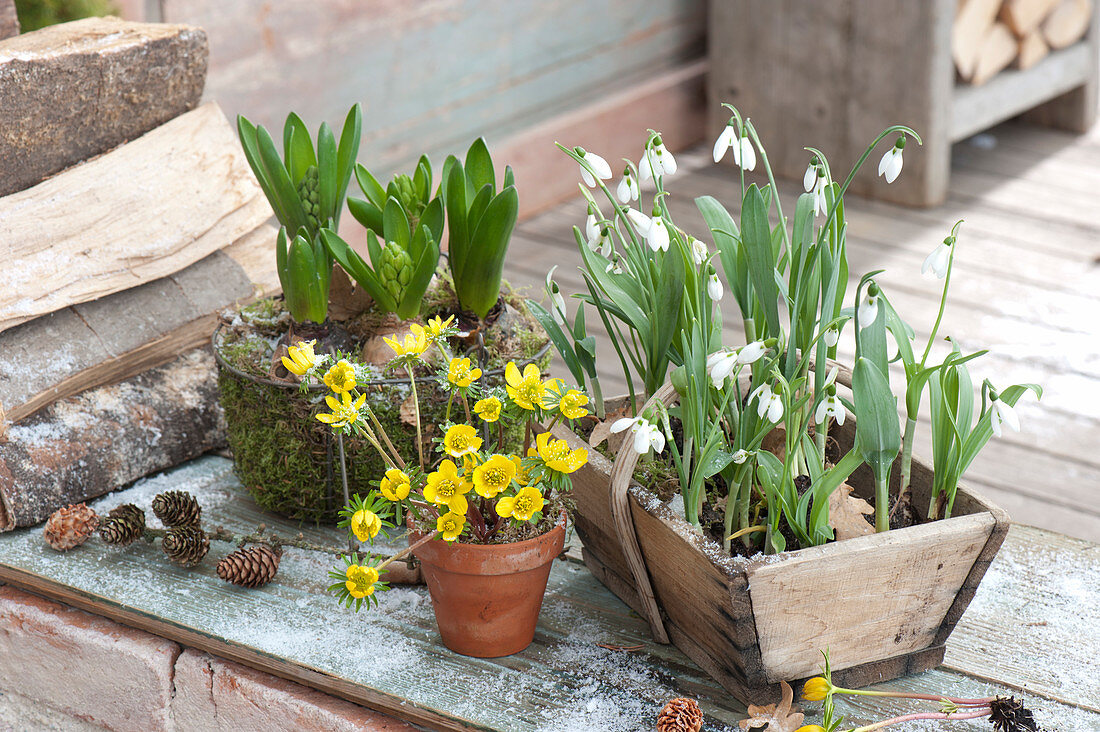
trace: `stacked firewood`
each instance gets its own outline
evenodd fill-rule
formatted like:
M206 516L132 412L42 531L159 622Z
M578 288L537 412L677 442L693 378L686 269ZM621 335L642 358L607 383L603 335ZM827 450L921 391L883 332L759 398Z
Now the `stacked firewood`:
M1088 31L1093 11L1093 0L959 0L952 31L952 54L958 75L963 82L975 85L983 84L1010 65L1021 70L1034 66L1052 52L1072 45L1082 39Z
M216 378L211 355L193 350L208 343L219 309L279 288L274 271L274 231L266 221L273 215L243 156L234 129L215 103L200 104L206 74L207 44L203 30L181 25L131 23L108 17L82 20L20 35L12 24L3 22L12 0L0 0L0 258L4 263L0 279L0 530L41 521L60 505L79 502L214 447L223 439L215 400Z

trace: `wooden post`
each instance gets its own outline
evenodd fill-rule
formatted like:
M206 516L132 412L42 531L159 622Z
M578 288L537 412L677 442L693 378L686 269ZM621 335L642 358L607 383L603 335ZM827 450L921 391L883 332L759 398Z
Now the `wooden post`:
M853 191L908 205L936 205L946 196L950 156L950 112L953 82L950 43L956 0L917 2L866 0L821 3L810 0L777 0L768 4L744 0L714 0L710 4L711 74L708 84L712 134L716 136L729 117L720 102L729 102L754 119L776 174L800 180L810 159L803 146L818 146L830 159L835 177L842 178L874 137L890 124L904 123L914 128L925 140L923 148L912 141L905 151L905 170L891 186L875 176L878 159L894 140L882 141L853 185ZM899 57L899 39L904 37L904 58Z

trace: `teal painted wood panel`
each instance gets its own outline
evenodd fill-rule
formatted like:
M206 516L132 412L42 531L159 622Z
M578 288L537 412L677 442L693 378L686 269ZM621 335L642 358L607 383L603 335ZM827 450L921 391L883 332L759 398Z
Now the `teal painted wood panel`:
M386 170L409 163L425 150L435 158L452 151L463 151L478 134L497 142L533 123L575 108L705 52L705 0L588 0L421 0L406 2L326 0L310 3L272 3L259 0L161 0L164 21L202 25L210 38L210 66L206 94L220 102L230 116L240 113L267 125L281 125L288 109L298 110L312 128L323 119L336 124L354 101L364 104L364 146L360 159L370 167Z

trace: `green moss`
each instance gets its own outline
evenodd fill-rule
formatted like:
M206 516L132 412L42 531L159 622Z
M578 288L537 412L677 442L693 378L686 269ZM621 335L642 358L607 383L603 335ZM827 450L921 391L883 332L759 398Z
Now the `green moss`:
M15 0L17 15L22 32L27 33L47 26L95 16L118 15L120 11L117 5L110 0Z

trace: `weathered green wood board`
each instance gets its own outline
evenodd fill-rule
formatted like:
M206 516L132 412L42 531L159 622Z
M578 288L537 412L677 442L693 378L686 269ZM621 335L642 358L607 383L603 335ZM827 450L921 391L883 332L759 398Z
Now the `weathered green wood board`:
M240 112L263 125L281 125L289 109L297 110L313 130L323 120L338 124L353 101L364 103L362 160L374 171L412 163L423 150L441 164L440 153L461 152L479 135L485 135L491 144L564 111L598 101L640 80L705 54L706 4L703 0L653 0L643 3L602 0L580 3L567 0L443 0L435 2L350 3L336 0L273 6L263 0L161 0L162 21L199 25L208 33L211 57L206 94L222 103L231 117Z
M167 564L156 545L110 548L95 540L65 555L48 549L38 527L0 536L0 579L204 650L263 669L433 728L519 730L650 730L659 707L678 694L698 699L708 716L707 730L734 729L744 710L674 648L651 643L646 624L607 591L578 562L555 563L535 643L523 653L506 659L480 660L456 656L441 646L424 588L398 588L383 596L381 609L358 615L337 608L323 593L330 556L289 549L274 583L253 592L228 585L215 578L212 566L231 546L216 541L207 560L194 571ZM1100 605L1100 546L1016 526L948 646L948 670L930 672L885 685L966 696L1027 691L1052 730L1100 728L1100 671L1093 650L1100 645L1100 632L1079 610ZM147 508L154 494L170 489L190 490L201 498L206 526L248 532L261 522L286 536L301 532L312 541L334 543L340 538L333 530L287 523L260 512L243 492L227 460L210 455L100 499L94 506L101 512L126 501ZM877 701L841 707L853 723L913 710L911 703ZM613 651L599 645L641 647L638 651ZM985 722L960 729L982 729Z

